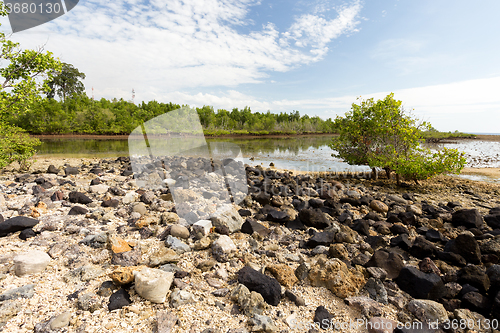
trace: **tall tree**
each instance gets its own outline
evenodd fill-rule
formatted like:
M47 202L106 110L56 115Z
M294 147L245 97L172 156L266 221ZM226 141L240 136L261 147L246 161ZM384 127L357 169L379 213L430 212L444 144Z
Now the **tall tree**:
M56 74L50 82L48 82L49 91L47 93L47 98L53 99L56 94L64 101L66 101L66 98L74 94L82 94L85 88L81 80L85 79L86 75L70 64L62 63L62 68L60 72Z
M52 56L51 52L43 52L43 48L36 50L22 50L19 44L7 39L4 33L0 32L0 61L2 65L0 69L0 168L1 168L17 160L22 168L27 166L27 161L35 152L34 148L40 141L30 138L22 129L9 124L9 120L23 114L32 106L34 102L41 99L40 93L48 91L47 81L52 79L52 73L61 69L60 61ZM0 2L0 16L6 16L7 12L3 2Z

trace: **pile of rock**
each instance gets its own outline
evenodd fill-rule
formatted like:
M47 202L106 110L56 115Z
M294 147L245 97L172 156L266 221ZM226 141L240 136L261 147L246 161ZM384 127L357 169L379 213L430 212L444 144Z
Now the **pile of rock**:
M0 288L0 321L5 328L22 327L40 332L52 332L69 326L82 331L93 326L111 331L141 327L141 331L200 330L212 332L223 329L230 332L295 330L299 327L309 330L329 328L344 321L364 319L363 327L351 327L353 331L383 332L373 327L384 323L391 327L385 332L415 332L401 323L428 322L430 331L466 332L462 326L447 328L450 323L470 320L476 331L494 332L494 319L500 318L500 207L485 207L499 203L494 194L474 194L474 199L448 201L441 193L398 193L380 183L330 180L322 177L245 166L248 188L239 191L248 193L238 205L231 205L204 186L202 196L184 186L193 178L218 179L209 172L215 167L206 159L181 157L151 166L164 186L155 189L135 187L128 158L106 160L61 170L53 166L40 173L4 176L0 186L3 193L0 203ZM58 296L61 289L68 290L62 305L19 312L24 308ZM456 198L464 192L458 185L447 194ZM186 328L198 316L208 319ZM173 204L174 196L183 196L182 205ZM333 308L333 300L344 300ZM236 321L223 320L230 314ZM97 313L102 320L91 321ZM187 207L193 211L178 213Z

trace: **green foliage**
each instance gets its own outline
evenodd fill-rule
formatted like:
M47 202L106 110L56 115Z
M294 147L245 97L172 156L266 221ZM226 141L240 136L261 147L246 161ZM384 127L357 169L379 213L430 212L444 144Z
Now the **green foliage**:
M346 113L345 117L337 117L334 125L340 135L332 140L330 147L338 153L334 156L344 159L350 165L368 165L373 168L384 168L388 174L395 170L399 184L399 176L416 181L428 178L441 173L452 172L457 173L465 166L465 160L462 153L452 149L447 149L434 153L427 149L421 148L422 130L430 130L430 125L425 122L420 122L405 112L402 106L402 102L394 99L392 92L382 100L374 101L373 99L361 100L359 104L352 103L351 111Z
M47 82L52 79L53 72L61 70L61 62L52 56L51 52L43 52L42 48L35 50L22 50L19 44L7 39L4 33L0 31L0 59L4 67L0 67L0 76L3 81L0 84L0 169L15 161L19 162L20 168L25 169L29 167L29 158L35 154L35 148L39 143L38 139L33 139L20 128L9 124L10 120L24 116L34 103L41 100L40 92L47 92L48 87ZM0 15L7 16L4 4L0 1Z
M457 130L453 132L449 131L450 132L441 132L432 127L429 130L421 132L424 139L428 142L437 142L448 139L467 138L475 138L478 136L474 134L465 133L457 131Z
M22 114L11 114L6 119L10 124L21 127L30 133L37 134L129 134L143 122L147 121L167 112L181 108L179 104L167 103L160 103L156 101L144 102L138 105L121 99L95 101L83 94L73 94L72 98L59 101L47 98L38 100ZM264 113L252 112L247 106L243 109L234 108L231 112L221 109L216 111L210 106L205 106L196 109L205 134L206 135L253 135L280 134L291 135L299 133L334 133L334 122L330 119L324 121L318 117L300 116L299 112L274 114L269 112Z
M424 180L439 174L450 173L459 174L462 169L464 168L466 161L464 154L455 149L443 148L441 151L433 152L427 149L415 149L409 157L400 157L397 163L394 171L405 178L417 181L420 180Z
M56 94L64 101L65 101L67 97L71 96L74 94L78 95L84 93L84 85L80 80L85 79L85 74L81 72L70 64L62 63L62 67L60 72L55 73L53 79L48 82L48 86L47 97L52 100Z
M31 164L29 160L36 152L35 148L42 143L37 138L32 138L20 128L11 126L3 123L0 127L2 131L0 135L0 169L14 162L18 162L20 170L28 170Z

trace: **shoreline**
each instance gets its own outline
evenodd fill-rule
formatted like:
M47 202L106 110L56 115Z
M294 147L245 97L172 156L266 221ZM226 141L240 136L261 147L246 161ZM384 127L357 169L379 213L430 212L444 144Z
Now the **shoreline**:
M71 164L80 163L97 163L103 160L114 160L120 156L112 157L76 157L40 155L41 156L35 156L35 161L30 170L31 171L36 170L41 171L40 166L43 165L48 168L48 163L52 163L57 166L61 166L65 163ZM457 178L461 175L467 175L485 177L492 181L479 180L475 180L478 181L492 184L496 184L500 183L500 168L489 168L481 167L481 168L465 167L459 175L450 175L450 177ZM307 171L291 169L285 169L270 167L270 169L282 172L287 171L292 172L296 175L303 174L317 174L322 172ZM14 163L0 171L0 175L9 172L16 172L17 164ZM257 165L251 165L255 167ZM460 179L466 179L465 177Z

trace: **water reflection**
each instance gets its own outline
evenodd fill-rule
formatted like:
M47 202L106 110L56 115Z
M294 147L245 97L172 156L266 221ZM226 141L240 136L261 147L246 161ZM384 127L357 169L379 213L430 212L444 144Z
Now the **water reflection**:
M331 156L333 152L328 146L333 136L329 135L322 136L304 136L277 138L207 138L207 143L227 142L237 144L241 149L245 163L256 165L261 164L266 167L273 163L277 168L307 171L364 171L369 169L365 166L351 166ZM128 156L128 143L126 139L117 140L89 139L44 139L38 155L60 157L98 157L102 158L109 157ZM445 147L458 149L466 153L468 167L500 167L500 142L471 140L461 140L454 143L441 144L428 146L435 149Z

